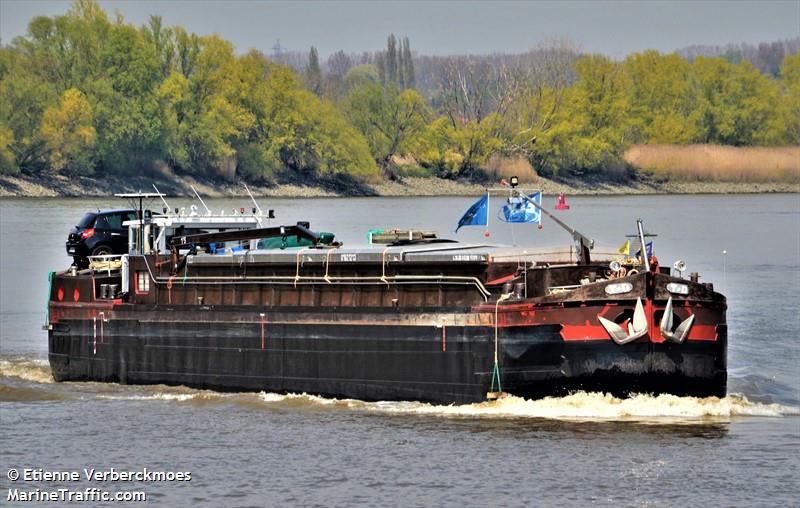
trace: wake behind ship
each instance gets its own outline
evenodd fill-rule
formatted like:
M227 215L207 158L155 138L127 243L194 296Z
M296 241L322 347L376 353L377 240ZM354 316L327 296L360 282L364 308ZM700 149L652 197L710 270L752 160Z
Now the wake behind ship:
M138 218L129 222L129 254L93 256L88 269L72 268L52 274L48 312L49 358L55 380L86 380L140 384L169 384L228 391L306 392L325 396L369 400L415 400L443 403L475 402L507 394L530 398L579 390L606 391L623 394L644 392L723 396L726 390L726 299L694 274L687 280L678 269L660 266L648 253L641 221L636 239L642 246L639 257L595 250L593 243L518 190L505 188L512 214L529 209L549 216L571 233L576 244L558 248L515 247L462 243L441 239L431 232L410 230L371 231L370 246L345 248L331 234L314 232L307 223L266 228L260 209L223 216L177 213L160 215L144 213L140 200L159 196L139 194ZM478 201L462 220L463 225L479 224L488 204Z

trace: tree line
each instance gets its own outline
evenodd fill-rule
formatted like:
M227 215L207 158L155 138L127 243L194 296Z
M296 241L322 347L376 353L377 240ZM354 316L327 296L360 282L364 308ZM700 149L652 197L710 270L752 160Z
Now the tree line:
M800 53L800 37L769 42L762 42L757 45L745 43L731 43L724 46L694 45L680 49L676 52L691 62L698 56L711 57L721 57L732 63L737 63L746 60L763 73L776 77L780 77L780 66L785 56Z
M314 46L303 59L291 54L272 59L256 49L238 55L231 43L217 36L199 36L177 26L165 27L155 15L141 28L127 23L119 16L112 19L92 0L77 0L64 16L33 18L25 35L0 48L0 171L34 173L53 170L70 174L139 174L164 166L180 172L211 177L240 177L267 182L343 177L365 182L406 174L459 178L481 178L490 156L525 158L541 174L561 176L624 170L623 151L634 143L711 143L738 146L800 144L800 54L784 54L776 75L762 73L748 61L698 56L691 61L676 54L636 53L621 61L580 53L567 42L556 41L519 55L455 56L441 57L414 55L408 38L388 37L385 50L356 56L337 51L322 63Z

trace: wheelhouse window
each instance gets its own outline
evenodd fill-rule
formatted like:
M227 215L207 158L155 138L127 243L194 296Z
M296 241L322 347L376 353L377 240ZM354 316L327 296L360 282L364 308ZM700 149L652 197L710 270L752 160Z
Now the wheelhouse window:
M147 271L136 271L136 293L148 293L150 288L150 282L149 275Z

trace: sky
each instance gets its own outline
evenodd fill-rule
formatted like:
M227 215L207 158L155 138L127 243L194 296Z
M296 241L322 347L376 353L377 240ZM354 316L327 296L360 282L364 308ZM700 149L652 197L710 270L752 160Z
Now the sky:
M800 0L754 1L588 1L365 1L167 0L101 0L100 5L112 16L117 11L130 23L141 25L153 14L161 15L166 25L180 24L190 31L203 35L215 33L233 42L240 54L253 47L270 54L277 41L288 50L306 51L314 44L323 58L340 49L350 53L383 49L388 33L409 37L413 51L434 55L505 52L510 53L522 52L557 39L568 39L583 52L600 53L616 58L647 49L669 52L694 44L717 45L742 42L755 43L800 36ZM25 32L30 19L37 15L55 16L66 13L72 3L68 0L0 0L0 36L4 45Z

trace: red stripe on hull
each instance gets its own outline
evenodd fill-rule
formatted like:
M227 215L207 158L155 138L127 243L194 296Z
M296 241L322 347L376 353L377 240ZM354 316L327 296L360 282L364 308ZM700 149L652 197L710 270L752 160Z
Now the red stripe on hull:
M612 340L597 318L598 316L608 318L610 314L615 316L614 310L626 308L614 303L605 303L601 310L588 319L586 315L587 307L565 307L561 306L543 307L527 304L512 304L501 307L498 317L498 326L501 328L558 324L562 326L561 336L566 341ZM644 299L643 303L649 331L640 341L648 341L661 344L667 340L660 333L660 322L656 322L655 312L665 310L665 306L656 306L651 299ZM718 337L715 324L696 324L692 326L686 339L692 341L716 341ZM695 313L692 305L687 302L681 306L676 306L676 310L686 309L690 315ZM482 306L478 311L486 311ZM704 308L699 305L695 307ZM626 323L620 325L625 327Z
M566 341L607 340L611 340L604 328L600 325L591 325L588 321L583 325L562 325L561 336Z
M103 302L51 302L49 312L49 322L53 324L58 322L62 319L91 319L98 316L98 312L109 312L113 309L114 305L113 301L107 301Z
M718 340L717 325L700 325L694 324L687 336L687 340L706 341L714 341Z

